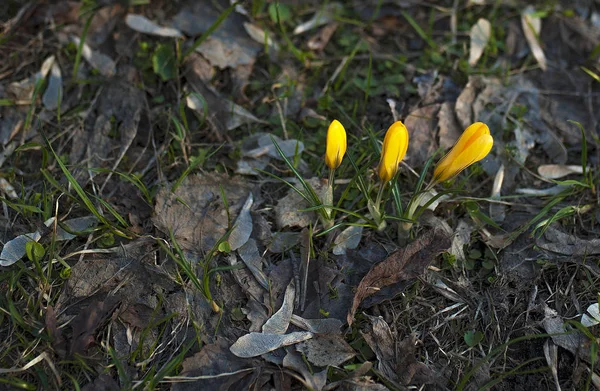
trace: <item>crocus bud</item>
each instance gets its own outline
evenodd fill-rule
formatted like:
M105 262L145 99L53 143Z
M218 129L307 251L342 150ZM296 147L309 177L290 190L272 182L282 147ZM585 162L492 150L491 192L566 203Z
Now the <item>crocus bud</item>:
M464 132L452 148L438 163L434 171L433 183L436 183L448 180L454 177L470 165L483 159L490 151L493 145L493 139L487 125L481 122L477 122L469 126Z
M328 128L327 137L325 161L328 167L333 170L339 167L341 163L347 148L347 140L345 128L343 126L338 120L333 120Z
M397 121L389 127L384 138L381 156L378 171L380 179L385 183L391 180L395 175L398 169L400 163L404 157L407 151L409 139L408 131L405 126L401 121Z

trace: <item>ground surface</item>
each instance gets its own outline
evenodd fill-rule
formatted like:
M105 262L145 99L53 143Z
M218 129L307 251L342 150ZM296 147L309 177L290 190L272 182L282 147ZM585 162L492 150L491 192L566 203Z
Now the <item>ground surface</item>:
M336 3L251 1L232 6L224 1L121 2L106 0L26 2L10 0L0 13L0 185L2 208L0 215L0 389L349 390L459 389L466 390L600 389L597 371L600 261L598 171L600 160L600 6L597 1L540 2L534 8L520 2L456 1L378 1ZM433 187L442 197L407 225L408 201L431 180L433 165L472 122L486 122L495 141L492 153L451 180ZM397 119L404 121L410 136L407 155L396 178L382 190L385 226L374 221L372 205L381 185L376 171L384 132ZM349 150L335 175L333 220L320 205L326 196L329 171L324 162L327 127L336 118L346 127Z

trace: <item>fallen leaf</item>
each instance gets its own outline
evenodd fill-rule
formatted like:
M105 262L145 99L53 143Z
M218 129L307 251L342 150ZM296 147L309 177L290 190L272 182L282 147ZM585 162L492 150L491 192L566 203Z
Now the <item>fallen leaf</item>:
M345 340L341 334L316 334L313 338L296 345L296 350L304 355L308 361L314 365L322 367L333 366L338 366L351 359L356 356L356 352Z
M409 114L404 121L405 125L409 132L410 142L411 147L407 150L407 161L413 167L417 167L422 166L425 161L435 152L438 147L436 140L437 116L440 106L439 104L435 104L416 109Z
M258 43L264 45L264 43L276 51L278 51L280 46L271 39L274 35L268 31L252 23L244 22L243 25L246 31L250 37Z
M248 197L245 202L240 211L233 228L228 238L228 240L231 250L236 250L243 246L247 242L251 235L253 226L250 211L254 201L252 193L249 193Z
M318 391L322 390L327 381L327 369L320 372L314 373L307 368L307 365L301 356L296 352L291 349L288 349L282 363L283 367L291 369L301 374L304 380L305 386L310 389Z
M357 248L360 242L363 230L363 226L354 225L356 226L350 226L345 229L335 238L334 242L334 246L332 252L336 255L340 255L345 254L347 249L353 249Z
M598 303L594 303L587 307L586 313L583 314L581 318L581 324L586 327L591 327L600 324L600 312Z
M116 72L116 63L108 56L98 51L92 50L84 41L82 48L82 55L87 62L95 69L99 71L103 76L110 77L114 76ZM72 35L71 40L75 43L78 47L80 43L80 38Z
M248 269L252 274L256 280L265 290L269 291L269 283L262 269L262 258L258 251L255 239L250 238L245 244L238 249L238 253L242 259L244 263Z
M42 98L42 102L47 110L54 110L60 106L63 97L62 78L60 67L56 61L54 61L49 75L48 84Z
M18 197L14 187L4 178L0 178L0 191L7 196L12 199L17 199Z
M334 318L314 319L305 319L301 317L296 315L292 315L291 323L298 327L316 334L340 334L341 332L342 322L339 320Z
M312 18L301 24L295 27L293 34L298 35L315 28L329 23L334 20L335 15L343 8L342 4L335 2L331 2L333 3L328 3L324 6L318 9L316 13L312 17Z
M108 374L101 374L92 381L81 388L82 391L117 391L121 389L121 388L115 379L114 379Z
M583 174L583 166L573 165L547 164L549 165L540 165L538 168L538 174L548 179L558 179L568 175L575 174Z
M389 326L382 317L376 317L365 314L370 323L366 330L360 332L363 337L371 349L375 354L377 358L377 368L386 378L397 381L398 375L396 368L396 339Z
M521 15L521 22L524 33L533 55L543 71L546 71L547 68L545 55L540 45L539 39L541 30L541 18L536 15L535 9L532 5L528 5L523 11Z
M586 362L589 362L591 358L591 342L585 334L578 330L566 324L561 316L554 310L544 304L544 319L542 320L542 324L547 334L552 334L551 338L554 343L555 344L567 350L580 358ZM596 361L598 357L594 357L594 361Z
M154 22L142 15L128 14L126 17L125 21L128 26L136 31L147 34L155 35L165 37L173 37L178 38L184 35L178 30L174 28L160 26Z
M296 291L293 280L287 287L284 296L283 302L281 308L267 320L263 326L262 331L263 333L280 334L284 334L288 329L294 307L294 302Z
M477 63L484 51L485 47L486 47L491 35L491 24L488 20L484 18L480 18L477 23L473 25L470 31L470 44L469 61L469 65L473 66Z
M449 252L457 258L455 259L465 262L464 245L465 245L470 243L470 238L473 228L465 219L461 219L456 227L450 250Z
M196 52L200 53L214 66L224 69L228 67L234 68L243 65L254 64L256 55L263 48L263 44L259 44L249 37L244 28L243 23L248 20L242 15L232 12L226 19L222 20L218 28L214 31L196 48ZM172 26L190 36L197 36L207 31L221 17L221 11L214 8L210 1L197 1L183 7L173 19Z
M281 347L295 344L312 338L315 334L308 332L294 332L287 334L278 334L250 333L241 337L230 347L230 351L238 357L247 358L259 356L277 349Z
M235 218L243 205L250 190L250 185L238 177L230 178L226 175L213 173L205 175L193 175L186 177L174 193L168 188L161 189L156 198L154 223L159 229L167 234L172 232L175 238L184 249L200 253L210 250L218 240L224 236L229 226L228 215L221 194L222 190L226 198L230 217Z
M315 213L311 212L301 211L309 206L306 200L293 189L289 189L287 195L279 200L277 204L274 208L276 216L276 223L279 229L287 227L296 227L303 228L308 226L314 219ZM320 200L323 199L327 188L327 180L315 177L305 181L313 188ZM304 190L297 180L291 181L299 190L304 191Z
M73 333L70 348L70 355L80 354L81 355L85 354L90 346L95 342L95 335L102 324L109 317L121 301L114 296L109 296L103 301L97 301L87 307L83 310L72 320L71 325Z
M446 150L450 149L457 141L462 133L462 130L457 121L455 111L455 105L450 102L445 102L441 104L438 114L438 118L439 130L438 134L440 147Z
M537 246L545 250L564 255L575 256L582 256L600 254L600 239L594 239L586 240L578 238L573 235L564 232L550 225L536 241Z
M429 264L434 261L435 257L441 252L447 250L451 245L450 239L444 231L440 229L431 229L423 234L404 249L400 249L393 253L386 259L373 267L361 281L356 291L351 308L348 314L347 319L349 326L353 323L355 313L362 300L374 293L381 288L394 284L398 282L413 279L420 275Z
M337 29L338 25L337 23L332 23L322 28L319 33L310 38L307 45L310 50L317 51L323 51L329 42L333 35Z
M245 377L251 378L250 374L255 371L258 366L256 363L250 360L241 359L232 354L227 348L224 342L219 342L204 345L200 351L192 356L185 359L182 364L182 370L180 375L189 378L196 378L192 381L178 382L172 383L172 391L213 390L236 390L249 389L250 384L244 385L243 381Z

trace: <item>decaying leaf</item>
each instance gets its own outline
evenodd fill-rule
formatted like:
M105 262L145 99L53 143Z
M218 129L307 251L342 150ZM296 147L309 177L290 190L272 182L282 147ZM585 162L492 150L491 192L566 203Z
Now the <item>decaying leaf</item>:
M92 50L84 41L82 48L82 55L89 64L95 69L100 72L103 76L110 77L114 76L116 72L116 63L108 56L100 52ZM71 37L76 46L80 44L80 38L75 36Z
M600 254L600 239L593 239L587 240L581 239L567 233L563 232L552 226L551 226L546 229L541 237L536 240L536 245L545 250L564 255L575 256L582 256Z
M589 362L591 358L590 342L585 334L580 331L575 329L571 326L567 325L558 313L544 304L544 319L541 321L546 333L551 334L552 341L557 345L567 350L587 362ZM597 360L597 356L594 360Z
M165 37L174 37L178 38L183 36L179 30L173 28L160 26L154 22L142 15L128 14L125 20L126 24L131 28L136 31L147 34L155 35Z
M311 389L319 391L322 390L326 383L327 379L327 369L316 373L311 372L307 367L307 365L299 354L291 349L287 349L287 353L283 360L282 365L286 368L291 369L301 374L304 380L305 386Z
M288 330L294 307L294 302L296 291L294 283L292 280L286 289L283 301L281 308L266 321L262 329L263 333L283 334Z
M255 278L258 283L266 290L269 290L269 283L262 269L262 258L258 251L255 239L250 238L245 244L238 249L238 253L242 259L245 265Z
M587 307L586 313L583 314L581 320L582 325L586 327L591 327L600 324L600 312L598 303L594 303Z
M329 23L334 20L335 15L342 7L341 3L334 2L327 4L321 8L319 8L312 18L296 27L293 32L295 35L300 34L315 28Z
M7 196L12 199L14 199L18 198L18 196L16 192L14 187L4 178L0 178L0 191Z
M188 176L173 193L169 188L164 188L158 193L155 208L154 223L159 229L168 234L172 232L175 238L184 249L197 252L208 251L225 235L229 226L228 216L221 194L221 190L227 199L230 217L234 218L243 205L251 188L249 184L237 177L230 178L221 174L202 175Z
M257 54L264 46L249 37L244 28L243 23L247 21L245 17L236 13L232 13L220 23L219 27L195 49L213 65L223 69L229 67L235 68L241 65L253 65ZM173 27L191 36L198 36L206 31L220 18L221 12L213 7L212 2L200 1L198 2L191 2L188 6L184 6L173 19Z
M470 238L473 227L465 219L461 219L456 227L450 251L451 254L455 256L457 260L465 261L464 246L465 245L470 243Z
M245 358L255 357L272 351L284 346L292 345L312 338L315 334L306 331L302 332L294 332L287 334L278 334L250 333L241 337L230 347L230 351L237 356Z
M253 23L244 22L243 25L246 31L250 37L258 43L263 45L265 44L277 51L279 49L279 45L270 38L274 35Z
M308 48L315 51L321 51L325 49L330 40L337 29L338 25L337 23L331 23L320 30L317 34L310 38L307 44Z
M409 132L410 140L410 147L407 152L407 160L410 165L414 167L422 166L427 159L432 156L438 147L435 135L437 126L437 117L440 106L439 104L434 104L428 106L422 107L415 110L406 117L405 124Z
M345 229L336 237L334 241L333 254L338 255L345 254L347 249L353 249L357 248L360 242L364 226L350 226Z
M296 346L296 350L304 355L311 364L323 367L330 366L338 366L354 357L356 353L352 347L345 341L342 335L338 334L316 334L313 338L300 343Z
M233 228L229 236L228 241L231 249L236 250L242 246L247 242L251 235L253 226L250 211L253 204L253 195L250 193L240 211Z
M394 284L400 281L405 281L419 276L428 265L433 262L436 256L441 252L448 249L451 245L450 239L444 231L440 229L433 229L424 233L414 242L410 244L404 249L400 249L393 253L386 259L372 268L362 280L357 288L353 301L351 309L346 318L350 326L353 322L355 313L362 300L371 295L381 288Z
M84 354L92 343L94 343L95 339L94 335L105 320L109 317L119 304L120 300L114 296L108 296L106 300L93 303L80 312L71 322L71 326L73 333L70 349L70 354Z
M470 41L469 64L472 66L477 65L476 64L483 53L486 46L490 38L491 34L491 24L488 20L484 18L480 18L477 23L473 25L470 31Z
M536 13L535 8L531 5L530 5L524 9L521 15L521 22L524 33L530 48L541 69L545 71L547 68L545 55L540 45L539 37L541 30L541 18Z
M6 243L2 249L0 256L0 266L6 267L12 265L26 255L26 244L31 241L39 241L43 235L39 230L34 232L20 235ZM55 241L71 240L78 235L70 233L72 232L77 233L93 227L97 224L97 218L93 216L87 216L64 221L63 223L67 230L59 226L56 232ZM55 218L51 218L43 223L48 227L55 223Z
M277 226L280 228L289 227L298 227L302 228L307 227L314 218L314 212L300 211L308 207L307 201L294 190L290 188L287 195L279 200L275 208ZM320 199L324 199L324 196L327 189L326 180L315 177L307 180L314 190ZM291 181L299 190L304 191L300 184L296 181Z
M256 368L258 364L249 360L238 358L230 352L223 341L218 343L204 345L200 351L192 356L185 359L182 364L182 369L181 376L195 379L192 381L178 382L174 382L172 386L172 391L213 390L240 390L249 388L249 384L245 382L245 378L251 379L250 375Z
M568 175L575 174L583 174L583 167L576 165L567 165L551 164L546 165L540 165L538 168L538 174L548 179L558 179Z
M305 319L301 317L296 315L292 315L291 323L298 327L316 334L340 334L341 332L342 322L339 320L334 318L314 319Z
M54 110L60 106L63 97L62 78L61 71L59 66L56 60L52 65L48 80L48 84L42 98L42 101L46 109L50 110Z

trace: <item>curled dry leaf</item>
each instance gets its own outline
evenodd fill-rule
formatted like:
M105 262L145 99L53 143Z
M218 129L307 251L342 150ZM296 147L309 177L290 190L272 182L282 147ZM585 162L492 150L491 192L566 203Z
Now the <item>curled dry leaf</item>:
M477 65L476 64L483 53L486 46L490 38L491 34L491 25L489 21L484 18L480 18L477 23L473 25L470 31L470 43L469 64L472 66Z
M309 332L295 332L288 334L278 334L250 333L241 337L230 347L230 351L235 355L239 357L246 358L255 357L272 351L284 346L292 345L312 338L314 334Z
M309 370L306 363L298 353L288 348L286 356L283 359L282 365L286 368L292 369L302 375L304 380L304 384L307 388L318 391L322 390L327 381L327 369L320 372L314 373Z
M246 31L251 38L260 44L266 44L270 47L277 51L279 47L271 38L273 34L254 24L248 22L244 22L243 25Z
M255 240L251 238L242 246L238 249L238 253L246 266L258 282L265 290L269 291L269 283L262 269L262 258L259 253Z
M179 30L173 28L160 26L147 18L145 16L133 14L128 14L125 20L127 25L134 30L142 33L160 36L165 37L174 37L176 38L184 36Z
M530 5L523 12L521 16L521 22L524 33L532 53L542 70L546 71L547 67L545 55L540 45L539 36L541 29L541 18L537 16L534 7Z
M375 265L360 282L353 300L352 306L348 314L347 319L349 326L353 323L354 315L358 307L363 300L377 291L381 288L403 281L409 280L420 275L424 270L435 258L440 253L448 249L451 245L450 239L446 233L440 229L433 229L426 232L415 241L407 246L406 248L397 250L386 259L380 263Z
M293 31L294 35L301 34L305 32L315 28L329 23L334 20L335 13L339 11L343 7L340 3L334 2L327 5L317 10L313 17L307 21L297 26Z
M591 327L600 324L600 312L598 303L593 303L587 308L586 313L583 314L581 320L581 324L586 327Z
M16 192L14 187L4 178L0 178L0 191L8 196L9 198L14 199L18 198L18 196Z

